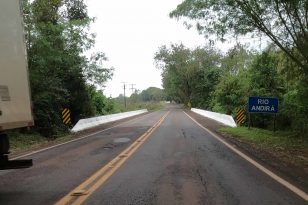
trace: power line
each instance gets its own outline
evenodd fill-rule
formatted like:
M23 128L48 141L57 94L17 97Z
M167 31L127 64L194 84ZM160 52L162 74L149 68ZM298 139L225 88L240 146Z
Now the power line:
M129 89L132 90L132 95L134 92L134 87L133 89L134 85L137 85L135 84L130 84L132 87Z

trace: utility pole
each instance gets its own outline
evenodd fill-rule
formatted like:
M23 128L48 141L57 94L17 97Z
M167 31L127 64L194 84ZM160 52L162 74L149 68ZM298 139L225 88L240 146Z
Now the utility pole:
M108 106L108 113L109 113L111 109L110 108L110 102L112 99L112 95L110 93L110 98L107 100L109 101Z
M134 85L137 85L135 84L130 84L132 87L129 89L132 90L132 95L134 92L134 87L133 89Z
M126 82L121 82L125 85L123 86L124 88L124 96L125 108L126 106L126 99L125 94L126 86Z

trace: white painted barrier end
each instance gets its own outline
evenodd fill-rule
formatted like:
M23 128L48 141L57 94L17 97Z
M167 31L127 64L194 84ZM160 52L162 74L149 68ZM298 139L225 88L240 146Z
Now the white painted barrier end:
M229 126L232 127L237 127L237 126L232 116L224 114L222 114L205 110L193 108L191 108L191 112L192 111L201 115L212 119Z
M147 109L143 109L143 110L132 111L128 112L114 114L110 115L106 115L102 116L79 120L77 124L75 125L71 131L72 132L76 132L90 128L100 125L105 123L114 121L126 118L144 113L149 111Z

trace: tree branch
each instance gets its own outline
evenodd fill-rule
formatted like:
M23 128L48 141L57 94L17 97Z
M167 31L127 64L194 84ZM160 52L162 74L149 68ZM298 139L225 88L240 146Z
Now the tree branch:
M295 14L299 22L300 26L300 27L303 33L307 43L308 39L306 32L302 23L301 19L298 14L297 7L295 7Z
M292 60L306 72L308 72L307 68L293 55L277 40L276 36L272 34L272 33L264 24L262 20L263 19L260 19L254 10L247 4L246 5L249 10L250 8L252 18L254 18L256 22L257 25L259 25L259 29L263 32L269 37L270 37L272 41L288 55Z
M292 19L290 15L291 15L290 10L289 10L287 5L285 2L285 8L287 12L288 18L289 16L290 23L293 29L295 37L296 37L296 40L292 34L291 35L291 36L297 48L305 59L307 60L308 58L304 50L304 52L303 52L299 44L298 43L298 35L296 35L297 32L294 26L294 22L292 22ZM289 31L289 27L288 29L287 25L284 26L287 28L288 32ZM279 12L278 4L277 7L277 8Z

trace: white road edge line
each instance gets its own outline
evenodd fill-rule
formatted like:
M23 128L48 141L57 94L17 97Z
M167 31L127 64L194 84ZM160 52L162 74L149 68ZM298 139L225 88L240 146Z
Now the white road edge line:
M262 171L283 185L288 188L295 193L307 201L308 201L308 195L304 192L291 184L275 174L258 163L243 153L236 149L228 143L221 139L209 130L208 129L204 127L191 117L185 112L183 111L187 116L197 124L208 132L217 139L228 147L235 152L248 161Z
M31 152L27 154L15 157L9 160L13 160L21 158L34 154L47 150L60 146L66 144L83 139L94 135L100 133L117 127L130 122L144 117L154 113L157 112L156 110L155 112L149 113L143 116L137 118L120 124L103 130L99 131L83 137L72 140L59 144L49 147L39 150Z

